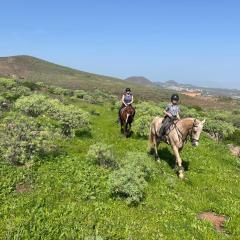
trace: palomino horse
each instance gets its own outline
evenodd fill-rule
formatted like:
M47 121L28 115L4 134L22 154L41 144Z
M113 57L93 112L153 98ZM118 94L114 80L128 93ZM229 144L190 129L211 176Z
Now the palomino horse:
M121 131L121 133L124 133L126 137L129 137L131 133L131 124L132 124L135 113L135 112L134 108L130 105L129 105L125 107L121 110L120 115Z
M178 172L180 180L184 178L184 169L182 165L182 160L180 156L180 152L181 152L189 136L191 140L193 146L198 146L199 142L200 135L202 131L205 121L201 121L197 119L191 118L186 118L184 119L175 121L167 132L166 135L166 142L170 144L172 148L176 158L176 163L178 166L179 171ZM158 147L161 141L159 137L159 131L162 125L163 118L155 117L151 124L150 129L149 140L150 148L150 152L155 154L156 160L160 162L160 158L158 154Z

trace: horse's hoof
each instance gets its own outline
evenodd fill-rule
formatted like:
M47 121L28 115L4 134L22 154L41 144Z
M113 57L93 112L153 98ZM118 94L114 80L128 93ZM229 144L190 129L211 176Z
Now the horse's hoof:
M182 181L184 179L184 175L183 172L179 172L179 177Z

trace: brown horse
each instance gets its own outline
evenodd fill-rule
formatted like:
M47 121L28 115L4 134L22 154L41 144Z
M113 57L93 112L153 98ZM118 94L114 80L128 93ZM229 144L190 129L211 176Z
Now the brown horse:
M129 137L131 134L131 125L133 121L135 113L135 109L131 106L133 105L129 105L125 107L120 111L120 119L121 129L121 133L124 133L126 137Z
M193 146L198 146L199 142L200 135L202 131L205 121L201 121L197 119L191 118L187 118L175 121L170 128L166 133L166 137L165 142L170 144L176 157L176 163L179 169L178 174L179 174L179 178L184 179L184 169L182 166L182 160L180 156L180 152L181 152L189 136L191 140ZM162 125L163 118L155 117L151 124L150 129L149 139L150 149L150 153L154 153L157 161L161 161L158 153L158 147L161 141L159 137L159 131Z

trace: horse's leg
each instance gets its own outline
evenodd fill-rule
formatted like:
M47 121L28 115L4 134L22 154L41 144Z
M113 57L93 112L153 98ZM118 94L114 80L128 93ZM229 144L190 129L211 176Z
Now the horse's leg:
M126 137L128 137L128 123L126 123L125 126L124 132Z
M124 125L121 119L121 130L120 130L122 134L124 131Z
M153 137L153 141L155 153L155 157L156 161L160 162L160 158L158 152L158 146L160 142L157 140L157 136L155 134Z
M178 174L179 174L179 178L182 179L184 178L184 170L182 166L182 161L181 156L180 156L178 147L174 146L172 147L174 152L174 153L176 157L176 161L178 165L179 169Z

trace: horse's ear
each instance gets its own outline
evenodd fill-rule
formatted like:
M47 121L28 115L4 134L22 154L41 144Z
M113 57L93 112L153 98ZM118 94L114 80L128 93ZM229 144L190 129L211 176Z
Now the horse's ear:
M206 121L206 120L205 118L202 122L203 125Z

